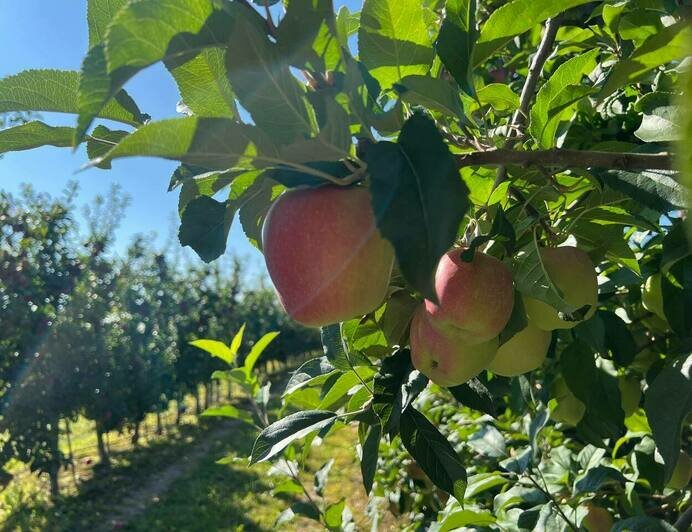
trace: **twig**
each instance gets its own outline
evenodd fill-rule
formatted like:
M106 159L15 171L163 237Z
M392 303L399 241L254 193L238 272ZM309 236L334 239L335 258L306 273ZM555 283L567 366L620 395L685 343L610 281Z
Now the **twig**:
M675 529L681 532L684 532L688 530L692 524L692 504L685 510L685 512L680 515L677 521L673 525Z
M667 152L651 154L645 153L622 153L598 151L558 149L527 151L518 151L507 149L495 149L497 150L479 151L456 155L456 160L458 168L472 166L504 166L510 164L525 166L539 165L565 167L596 167L623 170L671 170L674 165L674 156Z
M559 26L559 17L555 17L547 21L543 35L536 54L530 66L520 97L520 106L514 114L510 123L510 127L508 132L509 136L506 143L506 148L510 148L514 145L515 140L512 136L513 132L521 133L539 79L545 62L551 53ZM493 190L506 179L506 168L502 165L498 170L495 181L493 185Z
M554 499L547 489L547 483L545 483L545 480L539 470L537 470L541 476L543 481L546 486L545 488L541 487L535 479L531 475L528 471L525 473L527 477L539 491L540 491L552 502L555 507L557 511L564 520L569 527L576 532L578 528L566 515L558 503Z

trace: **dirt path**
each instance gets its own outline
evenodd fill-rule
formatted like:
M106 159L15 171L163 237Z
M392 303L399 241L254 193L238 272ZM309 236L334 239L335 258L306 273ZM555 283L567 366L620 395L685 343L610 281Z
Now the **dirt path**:
M234 428L235 423L231 422L205 436L204 440L193 447L181 458L156 474L150 481L131 491L128 496L115 503L112 512L104 518L102 526L95 529L99 531L110 531L122 528L145 511L154 502L161 498L175 481L189 472L209 453L216 439L222 438Z

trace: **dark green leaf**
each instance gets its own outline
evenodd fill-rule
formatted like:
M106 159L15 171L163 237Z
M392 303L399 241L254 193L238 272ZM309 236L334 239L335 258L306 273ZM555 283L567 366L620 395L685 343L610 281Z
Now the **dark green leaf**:
M320 467L314 476L314 481L315 491L318 496L323 497L330 471L333 465L335 460L332 458Z
M402 100L410 104L423 106L433 111L436 111L452 117L458 117L462 115L462 111L458 91L451 83L443 79L422 75L409 75L404 77L398 82L393 85Z
M309 411L301 411L290 415L272 424L261 432L254 444L251 455L250 463L252 464L266 460L279 453L292 442L324 427L336 420L336 414L327 411L311 410Z
M369 495L372 489L374 478L377 468L377 464L379 449L379 444L382 434L382 428L380 424L367 426L365 437L362 444L361 469L363 484L367 495Z
M633 360L637 352L637 347L633 337L626 323L618 316L614 312L599 310L597 314L603 324L605 335L605 346L611 351L614 360L617 365L621 367L627 367Z
M432 43L426 21L425 10L427 9L419 0L365 0L361 13L360 26L358 37L358 46L360 59L384 88L388 88L405 76L412 74L426 74L433 60Z
M488 389L476 377L463 384L458 386L448 388L449 391L459 403L470 408L480 411L495 417L497 414L493 399Z
M191 201L186 207L181 218L181 223L179 231L179 239L182 246L190 246L206 262L211 262L224 253L234 211L228 208L227 202L221 202L206 196L201 196Z
M291 376L285 387L284 396L304 386L317 377L325 377L336 370L326 356L321 357L309 360L301 365Z
M489 457L497 458L507 456L505 440L501 432L492 425L483 425L478 431L471 435L467 442L469 446L473 448L477 452Z
M607 186L628 196L645 206L649 207L663 213L685 207L686 196L690 194L674 179L675 172L663 170L649 170L638 172L632 172L621 170L612 170L592 169L592 173L598 177Z
M108 26L120 9L126 4L128 0L88 0L87 7L87 18L89 34L89 48L102 43L105 39Z
M370 147L366 155L371 181L371 191L373 207L380 231L394 246L399 267L406 280L426 297L434 300L433 276L440 258L454 242L461 221L469 206L468 190L461 179L453 157L432 120L421 114L414 114L404 125L397 143L380 142Z
M87 139L87 154L90 160L98 159L102 157L124 138L129 134L129 132L120 130L112 130L102 125L98 125L92 132ZM106 169L111 169L110 161L104 161L95 165L99 168Z
M72 137L74 133L74 128L68 127L53 127L39 121L31 121L26 123L0 130L0 154L15 151L21 151L49 145L59 147L67 147L72 145Z
M453 447L441 433L429 422L425 416L412 407L408 407L401 415L400 424L400 432L402 441L408 452L412 456L435 485L455 497L459 501L463 503L467 480L466 471Z
M476 0L448 0L445 5L445 14L436 43L436 50L438 55L448 71L467 94L474 95L474 89L471 71L472 71L471 59L477 32L475 19L476 5Z
M692 256L688 256L676 262L669 268L668 273L661 278L661 289L663 300L663 308L666 319L675 333L682 338L689 338L692 334L692 306L690 302L692 298Z
M638 516L625 519L614 524L610 531L611 532L677 532L677 529L663 520L647 516Z
M652 110L650 114L644 114L640 127L634 133L634 135L645 142L667 142L679 140L681 133L678 121L681 115L681 109L677 106L662 106Z
M690 370L692 366L692 355L688 355L677 360L663 369L651 384L646 392L644 406L656 445L663 459L665 470L665 483L669 480L678 460L681 442L682 425L692 409L692 384L690 380Z
M351 368L351 363L349 360L349 354L344 343L340 324L332 324L321 328L321 338L324 352L327 359L335 368L344 371L349 371Z
M570 390L585 406L587 411L577 427L579 431L587 441L598 446L602 445L601 438L619 438L624 431L624 414L621 406L620 393L617 379L596 366L594 355L585 343L577 340L567 346L561 355L560 360L563 375Z
M619 484L624 484L627 480L619 470L608 466L600 465L593 468L589 469L583 477L575 482L574 489L575 494L591 492L596 492L600 490L602 486L612 483Z

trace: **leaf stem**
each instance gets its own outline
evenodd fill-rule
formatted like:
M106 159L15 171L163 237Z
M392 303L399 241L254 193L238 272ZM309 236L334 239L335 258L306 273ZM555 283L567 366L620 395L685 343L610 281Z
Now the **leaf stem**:
M540 485L528 471L525 473L527 477L537 489L543 493L552 503L556 509L565 522L573 531L577 532L578 528L566 515L560 506L555 500L548 490L547 488L547 484L540 470L537 470L545 486L545 488Z

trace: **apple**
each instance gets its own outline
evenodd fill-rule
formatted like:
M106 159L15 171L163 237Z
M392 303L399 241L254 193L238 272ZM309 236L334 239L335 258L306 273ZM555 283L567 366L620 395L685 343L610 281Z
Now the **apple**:
M513 377L533 370L541 366L546 357L552 336L551 332L540 329L529 322L525 328L514 335L508 341L501 345L487 369L501 376Z
M621 405L626 418L635 413L639 407L640 400L642 396L640 379L633 376L620 376L618 379L618 384L621 396Z
M322 326L342 321L368 313L378 307L386 296L394 258L392 245L382 237L377 229L368 191L364 188L356 187L323 186L316 188L293 189L283 193L270 208L263 227L262 242L267 269L285 310L293 319L307 326Z
M663 307L663 299L661 287L661 282L662 278L660 273L655 273L647 278L643 288L641 297L643 306L648 310L653 313L659 318L665 321L666 319Z
M438 265L435 277L435 290L439 303L426 300L425 305L433 325L447 336L462 340L467 344L476 344L488 342L498 336L509 320L514 302L514 293L511 272L501 261L489 255L476 251L471 262L463 262L460 257L462 249L455 249L444 255Z
M613 518L609 511L604 508L593 505L588 506L588 512L582 521L582 526L589 532L609 532L614 523Z
M692 474L692 460L684 451L680 451L679 457L671 477L667 484L667 487L673 489L684 489L689 485Z
M452 329L443 331L433 326L431 317L428 313L425 306L421 305L416 311L411 322L410 335L410 344L412 361L415 368L425 375L433 382L441 386L450 387L462 384L472 378L485 369L496 353L499 339L495 338L487 342L471 344L467 342L462 334L457 333Z
M571 391L562 377L558 377L553 384L552 391L553 399L556 404L550 413L550 417L555 420L573 426L577 425L585 413L585 406Z
M588 319L595 313L597 302L597 276L594 265L589 256L583 251L573 246L565 246L554 248L542 248L540 253L543 264L554 285L562 292L564 300L570 305L578 309L586 305L591 306L583 319ZM524 304L529 320L543 330L570 329L577 325L579 321L567 321L560 318L557 310L543 301L528 297L524 297Z

